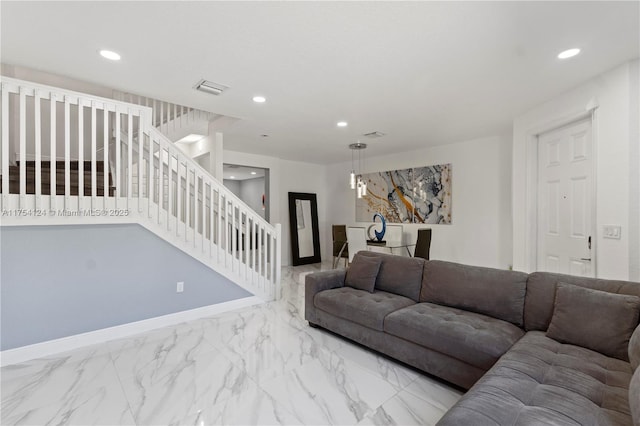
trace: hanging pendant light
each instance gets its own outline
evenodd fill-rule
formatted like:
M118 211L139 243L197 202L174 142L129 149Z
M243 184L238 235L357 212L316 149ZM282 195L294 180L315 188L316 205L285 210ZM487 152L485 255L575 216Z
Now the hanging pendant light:
M349 147L352 149L352 166L350 176L350 185L351 189L355 189L356 187L356 178L354 166L354 153L353 148Z
M350 175L350 185L351 189L356 189L357 198L361 198L367 194L367 190L365 181L362 177L362 169L361 150L366 149L367 145L358 141L357 143L350 144L349 147L352 153L352 167ZM357 175L355 169L354 165L354 151L358 151L358 172Z

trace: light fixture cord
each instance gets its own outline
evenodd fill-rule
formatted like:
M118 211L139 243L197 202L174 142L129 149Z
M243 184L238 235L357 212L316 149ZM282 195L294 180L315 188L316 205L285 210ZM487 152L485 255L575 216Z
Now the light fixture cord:
M352 173L354 170L354 150L351 148L350 147L352 154Z

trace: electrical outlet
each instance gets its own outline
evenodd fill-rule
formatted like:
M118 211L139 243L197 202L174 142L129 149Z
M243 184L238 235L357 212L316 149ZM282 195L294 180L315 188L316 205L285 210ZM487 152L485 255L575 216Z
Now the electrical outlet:
M619 225L604 225L603 228L603 236L604 238L613 239L621 239L621 226Z
M184 290L184 282L177 282L177 287L176 292L178 293L182 293Z

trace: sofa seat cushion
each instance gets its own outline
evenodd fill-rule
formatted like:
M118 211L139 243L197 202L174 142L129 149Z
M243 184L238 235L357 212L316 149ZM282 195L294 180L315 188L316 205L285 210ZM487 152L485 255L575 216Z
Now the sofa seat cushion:
M415 302L409 298L381 291L374 291L373 293L348 287L342 287L321 292L315 295L314 304L316 308L338 317L342 318L379 331L383 331L383 323L386 316L391 313L407 306L415 304Z
M501 426L535 424L570 425L632 425L627 394L632 372L630 363L587 349L557 342L545 336L543 332L534 331L528 333L513 346L469 391L439 422L438 426L468 424Z
M524 331L510 323L480 314L469 312L454 308L428 303L420 303L397 311L388 315L385 321L385 332L458 359L474 366L487 370L516 342L524 335Z

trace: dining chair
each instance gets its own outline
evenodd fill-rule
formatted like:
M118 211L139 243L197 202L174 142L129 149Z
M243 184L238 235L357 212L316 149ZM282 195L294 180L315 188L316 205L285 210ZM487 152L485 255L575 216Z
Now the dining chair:
M333 253L333 268L336 268L340 258L345 258L345 266L346 268L349 257L349 250L347 240L346 225L332 225Z
M414 253L414 257L419 257L424 259L429 260L430 254L430 249L432 234L432 229L428 228L418 229L416 245Z
M351 263L355 254L362 250L367 250L366 228L362 227L347 227L347 239L349 251L349 263Z

